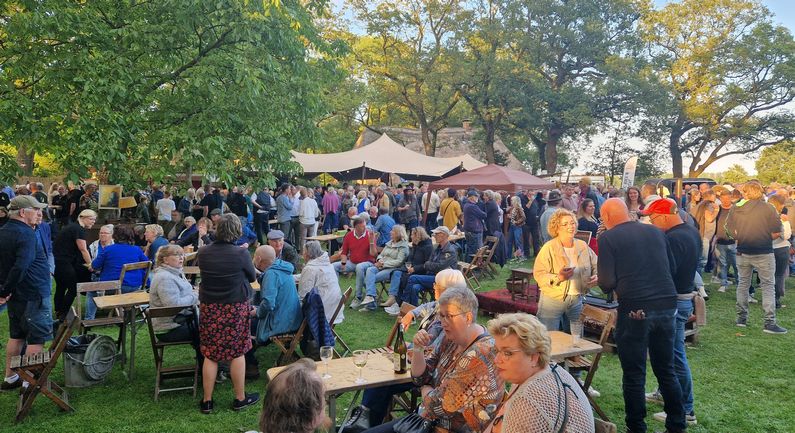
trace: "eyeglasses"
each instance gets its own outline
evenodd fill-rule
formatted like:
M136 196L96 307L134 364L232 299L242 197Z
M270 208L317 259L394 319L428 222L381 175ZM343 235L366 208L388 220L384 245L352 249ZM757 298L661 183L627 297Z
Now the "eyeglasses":
M523 350L519 349L506 349L502 350L497 350L497 355L501 355L505 358L510 358L516 353L523 352Z
M459 316L467 313L465 312L460 312L462 313L452 314L445 314L439 313L438 316L441 322L442 321L451 321L453 317Z

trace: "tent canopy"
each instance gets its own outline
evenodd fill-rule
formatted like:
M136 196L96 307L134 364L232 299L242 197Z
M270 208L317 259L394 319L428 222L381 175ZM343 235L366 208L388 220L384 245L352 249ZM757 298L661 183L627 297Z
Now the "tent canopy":
M511 193L515 193L521 190L542 189L549 189L554 188L555 184L547 180L539 178L528 173L492 164L489 164L482 167L433 182L429 185L429 189L434 189L450 188L461 189L473 187L481 190L483 189L504 190Z
M457 157L439 158L427 156L413 151L397 143L385 134L372 143L349 151L329 154L308 154L292 151L293 159L303 167L304 174L314 176L326 173L340 180L348 180L379 177L384 174L394 173L402 177L420 180L435 180L451 174L459 173L462 169L469 170L484 166L485 165L468 154Z

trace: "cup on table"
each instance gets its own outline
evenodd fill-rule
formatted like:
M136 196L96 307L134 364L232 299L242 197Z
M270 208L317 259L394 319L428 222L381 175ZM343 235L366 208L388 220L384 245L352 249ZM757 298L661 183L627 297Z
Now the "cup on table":
M582 339L583 327L583 323L579 320L571 320L570 323L570 332L572 340L572 346L578 347L581 337Z

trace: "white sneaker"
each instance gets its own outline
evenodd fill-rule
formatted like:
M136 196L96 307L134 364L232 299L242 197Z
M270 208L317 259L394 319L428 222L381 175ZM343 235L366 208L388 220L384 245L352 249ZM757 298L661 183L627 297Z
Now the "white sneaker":
M721 282L719 278L713 275L711 278L711 283L713 284L717 284Z
M658 421L663 423L665 422L667 418L667 414L664 412L658 412L653 415L653 418ZM692 414L686 414L686 423L689 425L697 425L697 421L696 417L694 413L690 413Z
M589 387L588 390L588 395L593 398L597 398L601 396L601 393L597 390L592 387Z
M384 308L384 311L391 316L395 316L399 315L400 311L400 306L396 303L388 307Z
M656 403L663 404L663 399L661 394L659 390L655 390L654 392L650 393L646 393L645 396L646 401L650 403Z
M705 290L706 289L702 286L701 286L699 287L698 288L698 293L704 300L708 300L709 296Z
M718 292L723 293L725 293L727 289L727 287L725 286L720 286L718 290Z
M375 301L374 297L368 295L362 300L360 305L364 305L372 303L375 303Z
M758 300L753 297L755 296L749 295L748 302L751 304L757 304L758 302Z
M354 298L354 300L350 303L350 307L351 309L355 309L359 307L362 303L362 301L358 298Z

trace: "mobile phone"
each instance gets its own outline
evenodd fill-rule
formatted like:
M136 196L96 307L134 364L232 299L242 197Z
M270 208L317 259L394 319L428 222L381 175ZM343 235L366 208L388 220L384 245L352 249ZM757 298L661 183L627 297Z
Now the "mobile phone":
M561 269L565 272L567 272L574 269L574 267L568 266Z

